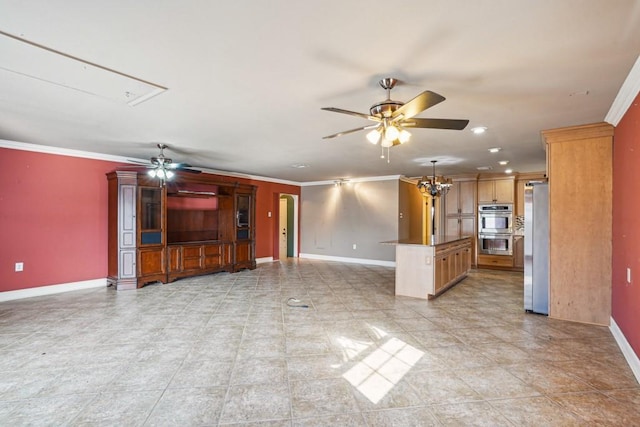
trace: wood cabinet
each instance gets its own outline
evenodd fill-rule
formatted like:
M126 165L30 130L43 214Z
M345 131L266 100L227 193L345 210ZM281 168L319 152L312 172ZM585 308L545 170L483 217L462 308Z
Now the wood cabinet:
M454 181L448 192L445 196L445 213L447 217L459 215L462 216L475 216L477 208L476 203L476 197L477 185L476 180L466 180L462 181Z
M522 270L524 269L524 236L518 235L513 236L513 266L515 269Z
M544 172L533 172L531 173L518 174L515 183L516 191L514 212L516 216L524 216L524 190L527 183L531 181L541 181L546 180L546 176Z
M514 265L514 260L513 256L505 255L494 255L478 254L478 266L481 267L481 266L494 267L504 269L511 269Z
M152 282L166 283L184 277L221 271L233 272L246 268L252 269L256 267L255 254L255 203L256 187L237 183L219 182L206 175L193 175L178 172L172 182L160 186L158 181L136 171L115 171L107 174L109 190L108 265L108 282L119 290L136 288Z
M477 180L466 180L454 181L449 191L444 198L445 224L445 234L449 236L462 237L467 236L471 237L470 259L472 265L476 265L476 257L477 209L476 197L477 189Z
M614 127L606 123L598 123L588 125L542 131L546 143L549 186L549 228L550 232L549 247L549 316L553 318L594 324L609 325L611 317L612 219L612 172L613 158L612 154Z
M396 247L396 283L395 294L425 299L437 296L466 277L471 266L471 238L466 237L459 239L451 238L435 245L397 242Z
M507 178L485 179L478 180L478 204L487 203L513 203L515 198L514 177L505 177Z

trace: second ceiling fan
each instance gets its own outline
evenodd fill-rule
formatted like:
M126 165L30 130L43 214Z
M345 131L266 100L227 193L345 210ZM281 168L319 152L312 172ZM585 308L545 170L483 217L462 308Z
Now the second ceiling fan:
M411 135L406 128L429 128L438 129L461 130L467 126L470 120L427 118L414 118L417 114L447 99L436 93L427 90L421 93L406 103L390 99L390 93L398 81L394 78L385 78L379 81L380 86L387 91L387 99L371 106L369 114L356 112L333 107L321 108L323 110L356 116L375 122L374 124L340 132L323 137L324 140L363 130L372 129L367 135L367 140L373 144L380 142L383 149L407 142Z

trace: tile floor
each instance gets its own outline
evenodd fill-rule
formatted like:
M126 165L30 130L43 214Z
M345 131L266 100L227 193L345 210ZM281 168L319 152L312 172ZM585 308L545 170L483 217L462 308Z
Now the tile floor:
M304 260L292 260L261 265L255 270L185 279L167 285L155 284L136 291L119 291L103 288L0 303L0 425L67 425L172 426L213 425L290 426L404 426L457 425L517 426L530 425L640 425L640 388L607 328L551 320L543 316L523 313L521 274L480 270L435 300L427 301L393 296L394 268ZM286 301L293 296L310 307L288 307Z

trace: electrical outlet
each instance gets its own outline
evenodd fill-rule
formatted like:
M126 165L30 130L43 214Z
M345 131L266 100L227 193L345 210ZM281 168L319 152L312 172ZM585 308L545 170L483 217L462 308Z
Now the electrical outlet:
M631 268L627 268L626 273L627 279L627 283L631 284Z
M24 266L23 262L18 262L16 263L15 264L15 272L22 272L24 268Z

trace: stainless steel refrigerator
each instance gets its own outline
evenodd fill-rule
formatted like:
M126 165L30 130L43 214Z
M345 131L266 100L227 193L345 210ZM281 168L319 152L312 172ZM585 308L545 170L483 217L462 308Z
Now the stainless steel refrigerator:
M524 307L526 311L548 315L549 311L549 221L548 182L531 182L525 187L524 202L524 281Z

